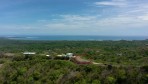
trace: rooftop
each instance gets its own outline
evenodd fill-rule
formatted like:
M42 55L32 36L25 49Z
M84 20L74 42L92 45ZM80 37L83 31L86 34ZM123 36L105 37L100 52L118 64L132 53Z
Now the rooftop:
M29 54L31 55L36 54L36 52L25 52L22 54L26 54L24 55Z

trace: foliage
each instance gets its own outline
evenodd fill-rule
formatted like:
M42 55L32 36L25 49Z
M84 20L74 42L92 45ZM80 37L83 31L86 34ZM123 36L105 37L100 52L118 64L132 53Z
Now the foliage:
M12 40L11 40L4 39L0 40L0 66L1 64L0 71L0 83L5 84L144 84L148 83L148 67L147 63L148 57L148 47L144 44L148 44L148 40L138 41L84 41L32 41ZM78 65L68 60L58 60L60 59L54 60L50 59L44 55L48 54L54 57L58 54L67 53L67 52L71 52L75 54L76 55L83 56L83 58L87 59L104 64L104 66L100 65L92 65L94 64L86 65ZM33 56L31 56L25 57L22 53L26 51L30 51L37 52L37 54ZM8 56L4 54L8 52L9 53L13 53L16 55L14 56Z

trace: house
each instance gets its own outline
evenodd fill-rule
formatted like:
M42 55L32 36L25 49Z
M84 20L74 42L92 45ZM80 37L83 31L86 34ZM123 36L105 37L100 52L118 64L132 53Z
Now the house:
M73 53L66 53L66 57L73 57L74 56Z
M64 54L59 54L61 55L57 55L57 57L66 57L66 55Z
M22 54L27 55L33 55L37 53L35 52L25 52Z
M48 57L50 57L50 55L45 55Z
M56 56L58 57L73 57L74 56L73 53L67 53L65 54L60 54Z
M24 52L23 54L25 55L25 59L32 59L32 55L33 56L37 53L35 52Z
M31 56L36 54L36 52L24 52L23 54L26 56Z
M47 58L48 56L48 59L52 59L54 58L50 55L46 55Z
M69 56L68 58L65 54L60 54L62 55L56 55L58 56L54 57L54 59L61 60L69 60Z

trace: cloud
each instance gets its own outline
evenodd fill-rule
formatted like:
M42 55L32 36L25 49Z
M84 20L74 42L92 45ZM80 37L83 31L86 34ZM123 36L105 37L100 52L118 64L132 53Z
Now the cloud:
M96 18L96 16L86 16L74 15L59 15L66 20L71 21L77 21L75 20L80 21L88 21ZM98 16L99 16L99 15L98 14Z
M138 16L138 18L144 20L148 21L148 14L140 16Z
M116 28L114 29L118 28L118 29L122 28L137 27L141 26L140 27L143 25L148 25L144 22L146 21L143 21L142 17L137 18L139 17L122 16L110 17L104 18L100 18L100 17L96 15L95 17L95 15L91 16L87 16L73 15L62 15L61 18L63 19L57 19L57 21L53 22L51 22L48 24L45 25L49 28L62 29L84 29L91 30L93 29L97 31L97 30L108 29L112 28L112 29ZM138 24L139 26L137 26ZM135 20L136 19L138 20Z
M101 18L101 16L95 15L89 15L85 16L81 15L72 15L68 14L70 15L59 15L57 16L61 18L55 20L55 18L53 21L43 20L43 22L40 22L40 21L35 24L29 25L12 25L4 26L0 25L2 28L3 26L3 30L1 30L1 32L4 31L14 32L14 34L17 30L17 33L21 33L22 35L22 32L26 34L28 33L35 34L41 33L44 34L59 34L80 35L128 35L126 34L132 35L130 34L137 35L146 35L148 34L144 33L145 28L148 26L148 22L147 20L143 20L144 16L139 17L125 16L119 16L111 17ZM140 33L141 32L143 33Z
M76 13L78 14L71 13L60 15L57 14L53 16L50 17L52 18L41 18L38 20L33 23L35 24L23 25L6 25L4 26L0 25L1 28L0 29L4 29L2 30L0 30L2 32L4 31L15 32L17 31L21 33L22 32L26 33L31 32L29 33L34 33L39 34L37 33L48 34L60 34L79 35L148 35L146 31L148 26L148 3L140 2L138 1L140 0L109 0L111 1L92 2L93 6L91 5L92 8L87 10L87 14L81 13ZM101 8L97 6L102 6L102 8ZM95 13L92 12L95 11ZM90 8L90 3L89 6ZM89 12L92 11L91 13Z
M105 6L114 6L114 8L109 9L109 7L103 10L108 11L115 13L114 14L114 16L113 15L113 13L111 17L113 18L113 17L117 17L116 18L120 16L121 17L125 17L121 19L128 18L133 20L133 23L135 23L134 19L137 20L139 20L140 23L144 23L143 19L144 20L146 20L144 21L148 20L148 4L146 0L141 1L137 0L113 0L109 1L95 2L94 4L98 6L104 5ZM129 22L128 19L127 22Z
M97 2L93 3L97 6L112 6L121 7L125 7L127 5L125 1L126 0L113 0L111 1L107 1Z
M62 17L61 18L54 22L51 22L47 24L45 24L47 31L50 30L57 32L57 31L60 32L64 31L67 35L67 32L69 32L69 34L77 34L81 35L85 34L90 35L147 35L147 33L145 31L146 26L148 26L148 21L144 21L140 18L134 17L123 16L111 17L105 18L101 18L96 15L90 16L73 15L58 15ZM79 19L82 18L90 18L88 17L92 17L94 18L86 19ZM72 17L74 19L70 20ZM78 16L75 18L74 17L74 16ZM78 17L78 19L79 20L75 19ZM139 33L142 32L144 33Z

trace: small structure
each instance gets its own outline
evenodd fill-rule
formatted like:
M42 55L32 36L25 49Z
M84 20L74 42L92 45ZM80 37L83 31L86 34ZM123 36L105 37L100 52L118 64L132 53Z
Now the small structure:
M25 55L25 59L31 59L34 54L35 56L36 52L24 52L23 54Z
M56 56L58 57L69 57L69 58L74 56L73 53L65 53L67 54L62 54Z
M57 57L66 57L66 55L64 54L60 54L62 55L57 55Z
M35 55L37 53L35 52L24 52L23 54L26 56Z
M46 55L46 57L50 58L48 59L53 59L53 57L49 55Z
M50 55L45 55L48 57L50 57Z
M57 55L57 57L62 57L62 55Z
M65 60L70 60L70 58L74 57L73 53L68 53L64 54L61 54L57 55L54 59L58 59Z
M35 52L25 52L22 54L27 55L33 55L37 53Z
M73 53L66 53L66 57L73 57Z

